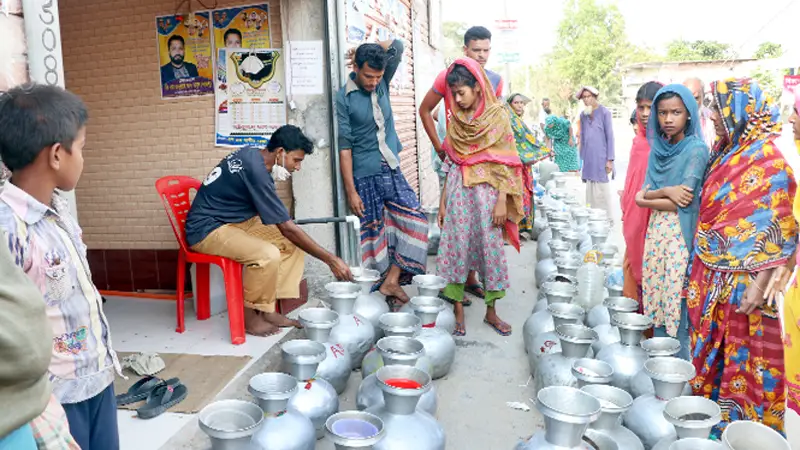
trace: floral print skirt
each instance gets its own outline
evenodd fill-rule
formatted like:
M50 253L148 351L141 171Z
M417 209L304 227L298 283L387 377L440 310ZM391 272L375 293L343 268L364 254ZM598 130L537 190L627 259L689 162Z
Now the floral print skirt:
M681 314L681 297L689 259L689 253L683 237L677 212L653 211L650 218L645 240L642 277L643 302L643 313L652 319L654 327L665 327L668 335L677 337Z
M508 269L504 246L503 229L492 224L492 215L499 192L487 183L469 187L464 187L461 168L452 164L448 168L446 191L446 211L437 258L437 274L445 279L448 284L462 284L466 282L468 274L472 269L477 271L486 291L502 291L509 287Z

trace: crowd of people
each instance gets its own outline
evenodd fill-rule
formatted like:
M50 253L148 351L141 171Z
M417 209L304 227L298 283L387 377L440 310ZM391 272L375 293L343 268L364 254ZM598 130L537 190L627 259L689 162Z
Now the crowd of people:
M704 107L704 84L695 78L683 83L664 86L655 82L646 83L638 90L636 116L637 128L621 200L623 231L626 247L624 267L625 295L639 300L641 311L653 320L656 336L673 336L681 342L680 357L692 361L698 374L690 383L694 393L716 400L722 409L722 421L713 431L717 437L729 423L739 420L759 421L783 433L785 405L799 413L800 355L791 338L800 335L800 324L795 313L799 299L796 283L788 284L795 265L800 211L794 173L775 143L783 129L778 108L752 79L730 79L711 83L711 108ZM800 90L790 123L800 152ZM783 332L777 303L787 290Z
M784 295L795 265L800 207L794 174L774 142L782 129L777 110L757 84L748 78L711 83L712 107L704 107L704 83L694 78L681 85L644 84L637 94L636 131L621 201L625 254L625 295L639 300L642 312L653 319L656 335L677 337L682 343L682 357L693 361L698 375L691 383L695 394L714 398L724 410L718 431L734 420L757 420L782 432L785 404L800 413L800 344L800 291L794 282L786 295L784 340L776 302ZM0 191L0 230L7 245L0 245L0 354L16 362L0 373L0 449L119 449L113 379L121 374L99 291L92 283L81 231L59 191L72 191L81 177L88 111L78 96L57 87L31 84L13 88L0 97L0 156L12 175ZM491 52L491 32L475 26L464 35L464 54L438 75L418 111L430 141L441 188L438 221L442 233L434 270L448 283L439 295L454 305L457 336L466 335L464 308L470 305L469 293L485 301L484 323L503 337L513 332L496 310L510 286L505 245L520 251L521 235L533 222L533 164L552 157L562 172L580 172L589 206L612 211L609 180L614 177L615 144L611 112L599 102L599 90L585 85L575 95L585 106L575 128L567 117L552 114L548 98L543 99L539 123L530 128L523 119L528 97L517 92L504 97L502 76L485 68ZM305 253L326 263L337 280L354 281L350 266L301 231L277 195L274 181L287 180L313 150L313 143L296 127L287 124L273 134L266 148L245 147L228 154L203 180L186 219L186 241L194 251L230 258L244 265L245 328L250 335L267 336L300 324L275 311L277 299L298 297ZM352 55L352 73L335 96L342 180L350 210L361 219L362 266L379 270L382 278L372 288L384 295L394 311L410 300L402 287L415 275L427 273L428 223L414 192L400 170L401 143L394 124L389 87L404 54L401 40L361 44ZM791 122L800 152L800 91ZM154 387L170 396L175 387L167 380Z

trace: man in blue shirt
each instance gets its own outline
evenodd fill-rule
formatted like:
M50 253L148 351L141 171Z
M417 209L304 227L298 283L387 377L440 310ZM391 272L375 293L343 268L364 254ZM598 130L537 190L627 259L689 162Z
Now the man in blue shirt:
M351 211L362 218L361 237L363 265L379 270L383 277L375 286L385 296L394 310L409 299L401 286L414 275L424 273L426 264L428 223L425 215L421 212L417 196L400 171L400 153L402 146L396 131L390 101L389 87L401 61L404 47L400 40L363 44L356 49L353 59L353 70L346 83L337 93L336 104L339 134L338 140L343 181Z
M260 336L265 336L277 333L280 327L294 326L299 328L299 323L276 312L277 298L298 298L304 266L304 252L326 263L338 280L352 281L353 277L346 263L317 244L291 220L289 213L277 194L273 178L281 181L289 178L291 172L299 170L306 155L313 153L313 144L296 126L284 125L273 134L266 148L244 147L228 155L209 173L196 195L186 220L186 240L191 249L198 252L230 258L244 265L244 278L245 328L247 333Z

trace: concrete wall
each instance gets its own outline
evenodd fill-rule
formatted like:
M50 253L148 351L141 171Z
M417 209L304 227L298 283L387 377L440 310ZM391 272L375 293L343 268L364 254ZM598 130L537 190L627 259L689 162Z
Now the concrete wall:
M0 91L4 91L11 87L28 81L26 46L21 0L0 0Z
M28 81L26 46L21 0L0 0L0 91L4 91L14 86ZM10 175L0 160L0 180L6 179Z
M445 69L444 57L441 51L441 42L431 45L430 40L431 28L436 26L439 31L436 35L441 36L441 23L430 23L428 9L430 3L435 2L440 4L442 0L413 0L412 6L414 49L416 63L414 67L415 102L418 108L439 73ZM432 167L432 146L421 121L417 115L417 143L419 162L419 191L421 204L425 208L438 207L440 189L438 178Z
M293 95L288 99L294 101L296 108L289 111L289 122L302 128L317 146L315 152L304 160L301 170L293 175L293 186L295 198L295 215L297 219L334 216L333 193L331 131L330 85L326 80L324 94L315 96ZM326 41L326 17L325 0L281 0L281 12L285 25L282 33L287 44L292 41ZM329 269L317 259L306 258L306 274L311 291L319 291L321 282L329 277ZM331 251L335 250L334 225L307 225L302 227L321 245ZM323 73L327 75L333 66L330 62L326 61Z

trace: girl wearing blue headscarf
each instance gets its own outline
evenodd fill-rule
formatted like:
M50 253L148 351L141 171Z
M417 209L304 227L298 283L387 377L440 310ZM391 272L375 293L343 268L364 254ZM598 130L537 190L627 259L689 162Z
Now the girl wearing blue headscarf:
M690 90L682 85L673 84L661 88L654 99L653 110L647 125L647 135L651 150L643 190L636 195L636 205L652 210L645 238L642 273L643 305L644 314L651 318L655 327L654 336L676 336L681 342L680 358L689 359L689 343L687 325L686 306L681 297L692 244L696 229L699 207L700 191L709 157L709 149L704 142L698 106Z

